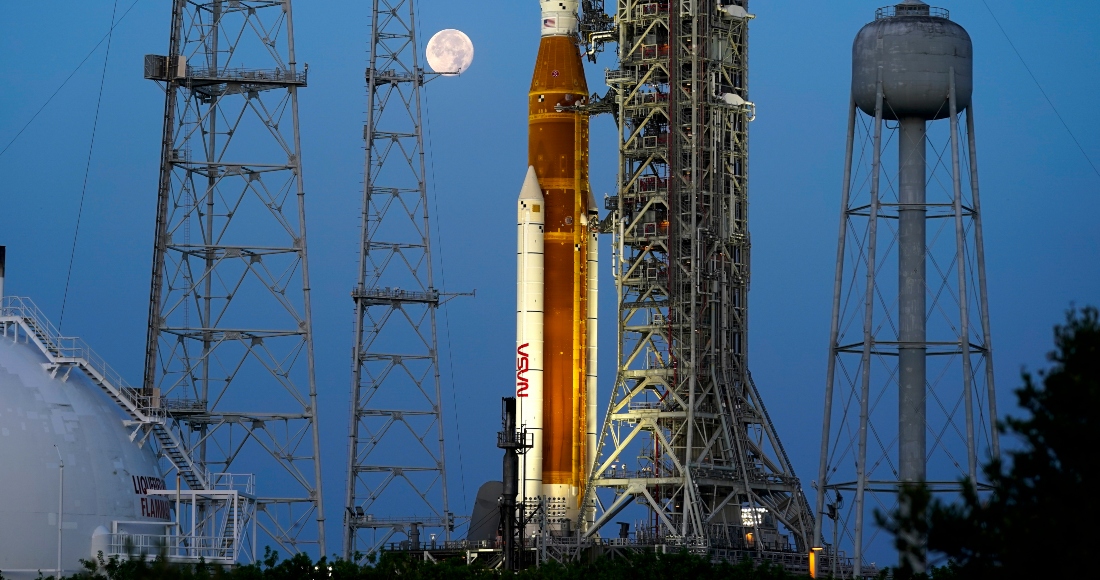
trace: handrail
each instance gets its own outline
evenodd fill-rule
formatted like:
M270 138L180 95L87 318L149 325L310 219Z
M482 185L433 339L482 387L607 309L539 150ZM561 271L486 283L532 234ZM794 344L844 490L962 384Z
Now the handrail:
M210 474L191 459L183 445L165 425L167 416L157 394L147 395L141 389L130 386L121 375L80 338L62 336L60 331L29 298L14 296L0 297L0 318L15 319L45 352L48 359L55 364L71 364L77 366L95 383L121 404L132 418L143 424L152 424L159 438L163 438L161 448L177 468L184 472L192 488L206 488ZM177 455L186 465L179 465L173 455ZM247 481L246 487L251 490L255 484Z
M163 419L164 411L160 409L154 397L146 395L141 390L128 384L119 372L115 370L81 338L63 336L60 331L46 316L31 299L17 296L4 296L0 302L0 317L9 317L18 318L31 323L37 338L45 341L44 347L60 362L68 362L80 365L95 373L99 379L107 383L117 392L132 411L142 415L144 419L156 422Z
M950 14L949 10L942 8L930 7L926 5L915 5L899 9L899 5L893 5L876 9L876 20L905 16L927 16L946 19L950 19Z
M193 536L115 533L108 536L107 543L107 553L103 556L132 556L137 555L158 556L163 554L169 561L197 561L201 558L207 562L226 564L235 564L237 560L238 545L235 538L224 536Z

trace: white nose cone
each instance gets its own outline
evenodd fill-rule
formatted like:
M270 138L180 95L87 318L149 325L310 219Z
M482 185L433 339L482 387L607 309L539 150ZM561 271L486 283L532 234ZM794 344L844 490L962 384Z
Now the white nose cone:
M536 173L532 165L528 170L520 194L519 199L521 202L526 201L536 201L542 204L544 197L540 185L539 185ZM538 219L541 223L541 214Z

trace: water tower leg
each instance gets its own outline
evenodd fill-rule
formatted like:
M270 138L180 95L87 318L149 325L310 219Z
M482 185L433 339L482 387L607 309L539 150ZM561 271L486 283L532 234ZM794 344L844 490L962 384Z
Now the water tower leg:
M860 577L863 557L864 498L867 482L866 462L869 421L869 412L871 349L873 338L873 318L875 298L875 275L877 244L877 230L881 168L883 110L884 100L880 69L876 102L874 146L874 158L872 167L871 206L869 221L868 242L866 265L866 281L863 328L864 339L861 366L862 373L861 380L858 454L857 463L857 481L855 497L854 556L854 577Z
M839 237L838 235L837 265L834 283L834 294L829 346L830 350L826 382L820 463L817 481L814 536L813 543L814 547L822 547L822 514L825 508L824 502L826 487L834 385L834 379L837 355L836 351L839 332L841 293L843 284L844 264L851 183L851 171L853 156L857 108L854 96L850 100L843 183ZM834 541L833 554L837 549Z
M993 420L997 419L996 396L993 368L993 357L988 304L988 297L981 210L979 190L979 179L974 112L974 105L972 102L966 110L967 133L969 150L971 188L974 218L975 252L977 262L980 309L984 346L986 350L985 359L985 368L988 408L988 416ZM998 429L991 429L991 453L993 457L1000 457L999 433Z
M969 310L970 305L966 279L967 266L965 225L962 211L962 191L960 167L960 150L957 100L955 89L955 73L952 67L950 77L949 108L950 112L953 189L953 203L956 239L956 258L960 312L960 348L962 362L968 460L968 475L972 484L977 481L977 454L975 434L972 375L970 345Z

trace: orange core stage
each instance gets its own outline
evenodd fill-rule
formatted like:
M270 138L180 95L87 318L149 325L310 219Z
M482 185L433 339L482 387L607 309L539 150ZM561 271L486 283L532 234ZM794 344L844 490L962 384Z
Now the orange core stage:
M588 217L590 207L588 117L576 111L557 111L556 107L571 107L586 103L588 94L580 53L573 36L542 36L529 96L529 165L534 168L545 198L545 275L543 449L543 483L547 486L569 486L580 498L589 466L589 452L586 434L588 415L586 380L587 371L588 277Z

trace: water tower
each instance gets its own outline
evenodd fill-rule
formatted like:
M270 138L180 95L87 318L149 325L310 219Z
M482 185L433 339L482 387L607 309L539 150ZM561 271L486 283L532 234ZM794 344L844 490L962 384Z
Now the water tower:
M875 20L861 29L853 45L853 70L820 466L817 482L815 545L831 544L829 561L823 563L847 571L845 551L851 549L851 571L857 577L869 570L869 558L884 553L890 542L870 526L873 509L888 513L899 506L896 493L904 483L924 482L935 492L959 492L965 477L980 489L979 454L998 454L992 357L980 210L973 103L973 50L969 34L944 10L913 0L877 10ZM910 562L922 570L921 557Z

